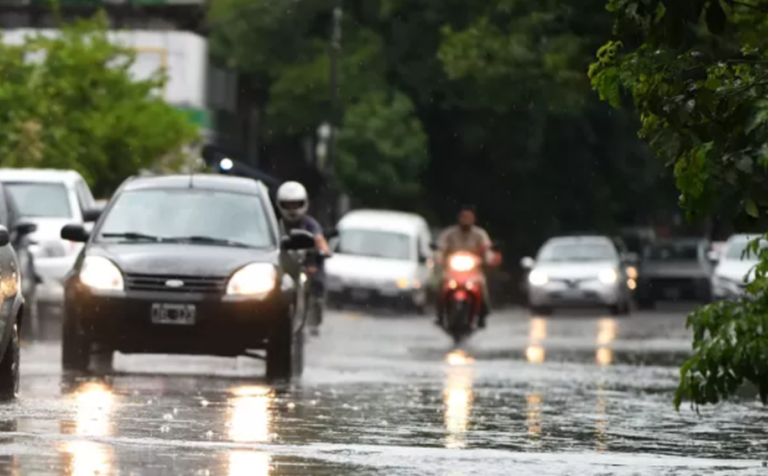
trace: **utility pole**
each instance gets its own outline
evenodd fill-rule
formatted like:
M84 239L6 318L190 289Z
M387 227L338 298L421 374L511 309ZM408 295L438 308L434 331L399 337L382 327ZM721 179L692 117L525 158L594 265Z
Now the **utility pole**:
M338 194L335 172L336 140L341 121L341 114L339 106L339 85L338 77L339 61L341 46L341 23L343 14L342 5L342 0L335 0L332 18L333 22L331 40L329 77L330 89L330 118L331 132L327 150L326 174L327 182L328 214L330 225L335 226L337 219Z

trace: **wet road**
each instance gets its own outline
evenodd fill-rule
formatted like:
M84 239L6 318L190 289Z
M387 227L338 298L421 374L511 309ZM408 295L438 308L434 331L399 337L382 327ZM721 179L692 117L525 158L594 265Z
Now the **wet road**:
M71 381L61 375L57 342L32 342L23 347L22 396L18 402L0 407L0 474L47 475L194 475L198 476L357 475L641 475L768 474L761 461L768 458L766 435L767 412L754 403L731 403L704 410L701 419L688 409L676 414L671 403L679 365L691 346L682 311L660 311L623 318L560 315L532 319L524 310L494 314L488 331L479 334L461 351L452 351L449 340L425 318L375 317L348 313L329 315L321 336L308 342L305 377L293 386L269 387L263 382L263 364L253 360L152 356L116 356L117 375L101 380Z

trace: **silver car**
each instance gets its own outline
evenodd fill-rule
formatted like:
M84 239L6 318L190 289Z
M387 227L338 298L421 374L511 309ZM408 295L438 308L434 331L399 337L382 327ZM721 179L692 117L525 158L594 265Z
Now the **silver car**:
M34 244L30 246L35 271L39 282L36 288L38 311L41 315L51 310L60 309L63 304L63 279L73 266L82 244L62 240L60 236L62 227L67 224L93 222L98 215L98 208L91 192L83 177L75 171L67 170L35 169L0 169L0 181L16 203L22 219L36 225L36 230L28 236Z
M630 312L631 304L631 289L635 284L632 278L627 276L626 257L621 256L611 238L600 236L581 236L579 237L558 237L550 239L541 247L535 260L529 257L522 259L522 266L530 270L528 281L528 299L533 312L539 314L547 314L556 308L596 307L608 307L613 314L626 314Z

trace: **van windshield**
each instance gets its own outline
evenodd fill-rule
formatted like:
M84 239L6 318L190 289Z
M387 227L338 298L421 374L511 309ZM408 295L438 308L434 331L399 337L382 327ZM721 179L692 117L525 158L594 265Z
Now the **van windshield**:
M357 230L349 229L340 231L337 252L342 254L373 257L396 260L409 260L413 259L412 241L410 236L402 233L390 232L375 230Z

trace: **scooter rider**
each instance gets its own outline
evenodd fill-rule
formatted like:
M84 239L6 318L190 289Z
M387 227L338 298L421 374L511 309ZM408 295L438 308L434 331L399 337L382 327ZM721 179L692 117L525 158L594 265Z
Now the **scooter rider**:
M281 221L284 233L287 233L294 229L301 229L312 233L315 237L317 251L326 258L331 255L329 246L324 236L322 228L318 221L307 214L309 203L307 191L303 185L293 180L282 184L279 188L276 195L277 206L282 217ZM315 266L309 266L308 271L313 277L311 281L313 295L320 303L324 299L325 287L325 276L322 258Z
M489 264L493 261L492 243L488 234L485 230L475 225L476 219L474 207L466 205L460 209L458 217L458 224L446 229L439 238L438 245L439 253L438 258L441 263L445 263L445 258L451 254L460 251L470 252L478 255L482 259L484 264ZM487 317L490 311L489 292L484 274L481 283L483 300L478 323L479 328L485 328ZM438 304L436 324L442 324L442 310Z

